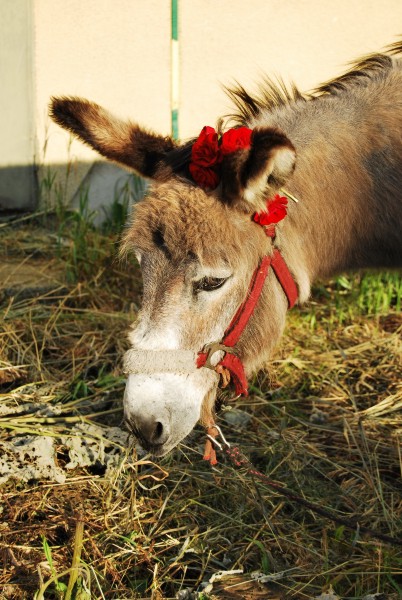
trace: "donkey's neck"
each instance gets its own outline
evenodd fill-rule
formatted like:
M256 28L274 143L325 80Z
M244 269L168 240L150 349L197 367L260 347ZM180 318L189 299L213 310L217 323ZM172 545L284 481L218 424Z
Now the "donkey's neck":
M377 103L375 115L353 98L341 103L338 97L323 97L314 101L297 103L294 107L283 107L274 115L265 115L264 121L282 128L297 149L297 166L293 177L286 185L290 192L299 198L299 204L290 203L289 216L284 222L278 241L290 266L299 276L299 285L304 288L318 277L327 277L343 271L362 268L393 268L402 266L402 137L399 132L402 121L402 108L393 128L389 123L390 117Z

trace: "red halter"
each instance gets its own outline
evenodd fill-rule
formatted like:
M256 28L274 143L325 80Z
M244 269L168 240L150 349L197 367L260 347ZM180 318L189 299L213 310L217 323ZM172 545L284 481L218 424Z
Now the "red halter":
M293 307L298 297L298 292L296 284L279 250L275 248L272 257L264 256L260 264L255 270L252 277L246 298L236 312L224 334L221 341L207 344L199 354L196 362L197 368L206 367L217 370L219 366L229 371L234 382L236 394L248 396L248 386L242 361L234 352L234 348L255 309L260 296L270 267L272 268L288 300L289 309ZM211 357L217 351L224 351L224 356L215 367L211 363ZM270 238L275 236L274 227L266 228L266 233Z

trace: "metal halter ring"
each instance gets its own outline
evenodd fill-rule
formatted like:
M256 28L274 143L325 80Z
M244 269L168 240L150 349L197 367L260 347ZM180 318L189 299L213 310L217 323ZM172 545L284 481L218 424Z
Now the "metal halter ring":
M215 370L216 365L212 365L211 361L212 357L216 352L221 351L225 353L234 353L233 348L220 343L221 342L212 342L205 345L202 351L207 354L207 357L204 366L213 370Z

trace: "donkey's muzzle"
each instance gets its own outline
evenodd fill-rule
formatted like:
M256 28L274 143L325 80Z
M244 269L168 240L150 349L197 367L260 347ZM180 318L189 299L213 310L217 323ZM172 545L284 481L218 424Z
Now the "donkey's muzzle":
M211 393L215 390L218 377L216 373L208 369L197 369L195 362L193 373L178 373L166 372L150 374L146 373L128 374L123 402L125 420L128 428L136 436L143 447L159 457L165 455L189 434L200 418L202 404L207 394Z

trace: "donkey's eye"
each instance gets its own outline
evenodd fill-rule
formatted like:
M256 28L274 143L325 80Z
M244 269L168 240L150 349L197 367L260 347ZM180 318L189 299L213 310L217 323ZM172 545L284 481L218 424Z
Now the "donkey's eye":
M227 278L205 277L193 283L193 288L195 293L203 291L207 291L207 292L215 290L221 287L225 282Z

